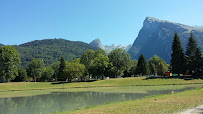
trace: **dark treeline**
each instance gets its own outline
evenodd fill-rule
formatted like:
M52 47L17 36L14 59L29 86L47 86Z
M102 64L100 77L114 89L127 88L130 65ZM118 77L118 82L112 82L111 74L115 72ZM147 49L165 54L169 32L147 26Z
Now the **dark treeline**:
M200 49L197 45L197 43L194 37L192 32L190 33L190 37L189 37L186 49L186 53L184 55L183 50L178 34L175 32L174 38L172 46L172 49L173 53L171 55L172 59L171 60L171 69L173 73L180 74L192 74L192 75L197 77L198 79L202 74L203 76L203 58Z
M172 46L173 53L171 55L172 59L171 60L171 64L167 65L165 61L156 55L155 55L146 62L145 56L141 54L138 60L132 60L129 54L125 50L121 49L112 50L108 56L104 50L88 50L83 53L81 57L73 60L66 61L65 58L67 57L61 57L60 61L55 62L51 65L46 66L44 60L39 58L33 58L23 70L20 66L20 56L17 50L12 46L2 46L0 49L0 82L7 82L14 81L18 82L27 81L42 81L40 82L49 81L83 81L103 79L107 77L113 78L121 76L124 77L128 77L136 75L141 75L156 74L162 76L168 71L178 74L191 74L199 78L203 73L203 59L200 51L198 47L195 39L192 32L188 41L187 49L184 55L182 47L177 32L175 34Z

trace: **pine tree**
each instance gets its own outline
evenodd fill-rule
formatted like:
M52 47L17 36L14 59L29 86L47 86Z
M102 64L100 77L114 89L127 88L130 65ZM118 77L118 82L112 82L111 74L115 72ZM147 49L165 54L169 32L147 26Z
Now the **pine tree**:
M61 57L59 68L59 72L58 77L59 79L62 78L62 75L66 66L64 57Z
M191 31L190 36L188 40L188 43L186 49L186 55L189 56L195 56L195 52L197 48L197 43L194 37L192 32Z
M179 74L180 73L185 73L186 61L185 54L184 56L183 49L178 35L175 31L175 33L172 45L172 51L173 51L171 55L172 59L171 57L171 62L172 72L175 73Z
M144 54L141 54L138 60L138 62L136 70L136 74L140 74L145 75L149 73L149 67L144 56L142 55Z
M199 49L196 41L194 37L192 32L191 31L190 36L188 40L187 49L186 47L187 51L186 49L187 63L187 70L194 75L200 75L202 71L202 65L203 67L202 62L201 53L200 49Z
M195 61L194 59L195 66L194 70L195 76L201 77L199 76L203 75L203 58L201 56L201 52L199 48L197 46L195 53Z

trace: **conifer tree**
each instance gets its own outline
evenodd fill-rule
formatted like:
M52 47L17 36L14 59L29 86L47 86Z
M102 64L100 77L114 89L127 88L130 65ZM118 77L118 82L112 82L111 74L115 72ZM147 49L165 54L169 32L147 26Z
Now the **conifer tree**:
M199 50L198 46L195 52L195 62L194 60L195 65L194 72L195 74L193 75L197 75L195 76L199 77L203 75L203 57L202 59L200 48Z
M188 40L188 43L186 49L186 55L189 56L195 56L195 52L197 48L197 43L194 37L192 32L191 31L190 36Z
M185 54L184 56L183 49L178 35L175 31L175 33L172 45L172 51L173 51L171 55L171 62L172 72L175 73L179 74L180 73L185 73L186 61Z
M138 62L136 70L136 74L140 74L145 75L149 74L149 67L145 58L143 55L144 54L141 54L138 60Z
M62 75L66 66L64 57L61 57L59 68L59 72L58 77L59 79L62 78Z
M201 75L199 74L203 71L202 70L201 66L203 66L202 63L201 53L200 49L199 49L196 41L194 37L192 32L191 31L190 36L188 40L187 48L186 48L187 64L187 70L194 75Z

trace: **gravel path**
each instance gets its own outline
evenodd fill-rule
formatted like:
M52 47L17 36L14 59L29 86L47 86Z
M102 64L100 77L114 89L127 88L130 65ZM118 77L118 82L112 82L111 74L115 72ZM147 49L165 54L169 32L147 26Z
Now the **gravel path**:
M179 113L182 114L203 114L203 105L197 107L196 108L190 109L186 111Z

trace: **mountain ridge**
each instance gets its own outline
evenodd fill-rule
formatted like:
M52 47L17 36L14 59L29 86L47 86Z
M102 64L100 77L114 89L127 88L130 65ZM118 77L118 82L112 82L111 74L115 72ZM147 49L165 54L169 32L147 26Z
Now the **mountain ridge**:
M186 47L188 40L190 32L192 31L202 52L203 52L203 47L201 47L203 44L202 38L203 34L203 29L201 28L195 28L190 26L172 22L157 19L153 17L146 17L146 19L144 20L142 29L139 32L139 33L132 46L129 50L128 53L130 53L133 59L138 59L138 58L140 54L144 54L147 60L151 57L156 54L157 55L164 59L167 63L170 63L171 56L172 50L171 48L174 35L175 31L177 32L180 38L184 52L186 49Z
M103 44L101 42L99 38L96 38L96 39L89 43L89 45L99 48L105 50L105 48Z
M97 38L95 39L91 42L89 44L95 47L102 49L106 51L106 53L109 53L113 50L119 48L121 48L127 51L131 48L132 44L130 44L127 46L121 44L117 45L114 44L110 45L106 45L104 46L101 41L101 40Z
M4 45L0 43L0 47L3 46L4 46Z
M59 61L62 56L65 57L66 60L72 60L81 57L82 53L89 49L97 50L98 48L92 46L86 43L79 41L71 41L63 39L59 38L61 39L50 39L36 40L22 44L14 46L19 53L21 58L21 67L25 68L28 64L33 58L41 58L44 62L46 66L49 65L53 64L55 62Z

